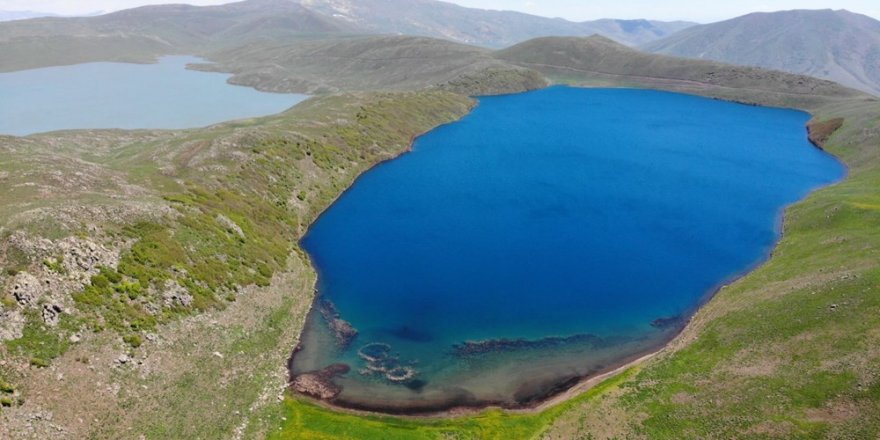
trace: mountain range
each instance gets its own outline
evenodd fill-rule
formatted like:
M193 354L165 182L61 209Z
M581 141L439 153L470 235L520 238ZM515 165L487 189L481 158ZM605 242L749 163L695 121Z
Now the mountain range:
M797 10L769 13L755 13L717 23L691 27L668 37L642 46L647 51L663 54L720 61L736 64L762 67L809 75L832 80L876 95L880 93L880 22L869 17L844 10Z
M518 12L475 9L435 0L299 0L302 5L312 10L350 22L360 29L373 33L393 33L441 38L463 43L496 48L509 46L532 38L544 36L587 36L598 34L628 45L645 44L696 24L683 21L666 22L650 20L630 20L608 19L580 22L575 22L557 18L546 18Z
M0 10L0 22L6 21L21 20L40 17L44 17L57 16L56 14L50 13L31 11L14 11Z
M580 23L559 19L545 18L517 12L480 10L434 0L248 0L217 6L198 7L186 5L145 6L94 17L68 18L45 18L7 23L0 30L0 42L13 38L29 38L62 35L79 37L118 37L155 39L176 47L189 47L211 43L240 42L247 39L313 36L328 34L395 34L436 37L463 43L495 48L511 45L537 36L585 36L600 34L629 45L644 44L693 25L695 23L605 19Z
M517 12L481 10L434 0L249 0L217 6L161 5L136 8L99 16L71 18L49 17L0 23L0 72L53 65L95 61L149 62L164 54L209 54L257 44L257 51L286 43L370 35L402 35L438 38L464 44L498 49L543 36L588 36L596 34L649 52L779 70L827 79L873 94L880 94L880 21L844 10L801 10L752 14L712 24L609 19L580 22L534 16Z

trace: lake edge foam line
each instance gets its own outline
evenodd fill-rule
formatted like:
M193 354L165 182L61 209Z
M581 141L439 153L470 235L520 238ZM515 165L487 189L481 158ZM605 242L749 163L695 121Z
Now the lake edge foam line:
M623 365L627 365L635 358L641 359L648 355L660 351L678 336L692 317L695 312L720 290L724 286L734 282L764 264L772 257L772 253L782 237L782 227L775 231L773 239L766 251L759 260L755 261L747 267L719 281L714 287L703 293L702 299L689 310L682 314L683 322L670 337L644 350L630 354L625 362L618 362L599 371L595 371L585 375L576 377L570 384L543 397L536 403L520 407L489 402L475 405L464 405L441 409L424 409L412 411L417 414L444 414L459 408L469 408L473 409L494 406L500 406L511 409L527 409L539 406L583 382L587 381L596 376L605 374L609 371L616 371ZM377 412L399 414L406 414L411 412L406 410L402 411L397 408L377 408L372 406L364 407L345 403L333 402L330 406L366 410L370 412ZM377 167L398 158L412 151L414 147L414 141L402 154L379 163L365 172L338 196L334 204L357 184L363 176ZM778 208L777 213L777 221L781 222L782 217L789 205L803 200L816 190L826 187L826 184L818 184L809 189L809 192L789 203ZM316 266L313 257L309 253L312 264L320 276L320 272ZM297 356L295 351L291 357L291 362ZM319 216L312 225L317 224L321 217ZM303 329L303 333L308 332L308 325ZM334 205L330 204L322 215ZM841 181L839 179L835 179L832 183ZM454 123L461 123L463 118ZM469 117L474 113L470 113L465 117ZM292 379L295 374L291 371ZM316 296L316 301L320 300ZM829 157L833 157L825 153Z

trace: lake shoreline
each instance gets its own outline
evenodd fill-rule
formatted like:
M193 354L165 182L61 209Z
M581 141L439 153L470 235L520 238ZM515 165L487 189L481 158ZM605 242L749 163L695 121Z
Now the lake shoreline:
M565 402L591 389L606 380L645 363L658 356L671 347L687 333L695 316L707 304L723 289L759 269L770 261L784 234L785 213L792 205L800 203L814 192L840 183L846 179L849 170L844 163L845 173L838 181L813 188L801 198L781 208L777 219L777 232L773 243L768 248L764 256L740 272L725 278L704 294L695 306L679 315L682 323L669 338L626 357L601 370L565 380L550 388L546 395L524 405L512 405L489 401L472 404L454 405L437 405L436 409L427 406L422 408L410 409L399 406L393 407L374 406L333 400L323 400L292 391L296 397L325 408L360 415L379 415L420 419L439 419L476 414L487 410L499 409L512 413L530 414L540 412ZM431 131L436 130L439 126L418 135L412 137L409 146L398 154L383 160L366 169L361 175L383 164L412 151L418 138ZM341 197L358 182L360 175L343 191L314 219L313 224ZM807 124L807 140L821 152L825 150L809 136L810 119ZM475 105L462 117L447 124L458 122L470 114L479 103L477 100ZM297 350L291 354L289 367L291 367ZM291 383L294 376L292 368L289 368ZM829 154L835 160L842 164L837 157ZM813 113L805 112L814 118Z

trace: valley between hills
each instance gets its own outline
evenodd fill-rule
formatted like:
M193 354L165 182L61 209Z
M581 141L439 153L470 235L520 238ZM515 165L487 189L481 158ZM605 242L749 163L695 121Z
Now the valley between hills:
M41 21L0 28L3 71L100 60L147 62L165 54L190 53L208 60L192 69L232 73L231 83L266 91L307 93L315 96L283 113L186 130L78 130L0 137L0 346L0 438L544 438L876 438L880 433L880 200L880 102L876 97L826 80L779 71L645 53L600 36L535 38L498 50L420 36L365 35L300 14L334 34L247 40L225 34L209 40L171 31L107 35L71 20L73 38L32 31ZM721 290L695 314L682 333L661 351L559 401L532 411L488 410L435 417L395 417L339 411L289 392L286 366L314 298L316 273L298 242L311 223L365 170L408 151L415 136L466 116L478 102L473 96L518 93L555 84L666 90L756 105L795 108L811 113L810 140L846 164L848 177L785 209L783 236L767 262Z

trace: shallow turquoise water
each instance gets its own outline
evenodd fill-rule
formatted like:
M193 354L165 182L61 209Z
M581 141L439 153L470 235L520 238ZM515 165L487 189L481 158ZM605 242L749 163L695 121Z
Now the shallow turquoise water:
M313 225L303 242L319 272L320 303L312 312L292 369L296 373L318 370L334 363L348 364L352 371L332 379L343 388L336 404L397 412L414 412L490 403L521 407L564 389L581 377L601 371L658 346L672 337L714 288L763 260L776 240L781 209L815 188L841 179L845 170L836 160L808 144L804 127L809 115L799 111L757 107L657 91L557 87L524 94L482 98L479 107L463 120L437 129L418 139L412 152L368 171ZM336 314L359 331L352 341L340 341L327 324Z
M184 69L187 64L202 62L199 58L183 56L163 57L158 64L92 63L45 68L0 74L0 134L23 135L65 129L106 128L161 128L170 129L199 127L229 120L268 115L280 112L305 99L305 95L264 93L250 88L226 84L227 74L201 72Z

